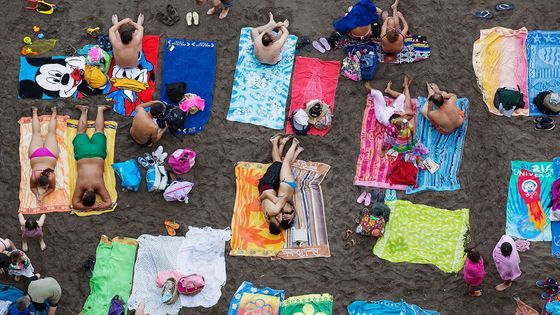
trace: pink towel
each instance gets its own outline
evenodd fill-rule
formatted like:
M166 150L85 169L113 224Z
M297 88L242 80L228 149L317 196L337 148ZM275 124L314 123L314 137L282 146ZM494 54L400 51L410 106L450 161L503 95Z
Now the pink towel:
M521 274L520 266L520 258L516 247L515 242L511 237L507 235L503 235L498 243L495 247L493 251L493 258L498 272L503 280L514 280L518 278ZM500 247L505 241L511 244L513 249L511 254L507 258L502 255Z
M477 263L470 261L467 257L463 271L463 276L466 283L471 286L475 287L480 286L482 282L486 275L484 265L484 261L481 256Z

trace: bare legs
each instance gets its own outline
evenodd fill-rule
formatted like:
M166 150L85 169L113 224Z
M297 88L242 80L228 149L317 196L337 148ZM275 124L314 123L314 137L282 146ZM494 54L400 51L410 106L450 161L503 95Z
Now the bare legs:
M495 289L498 291L503 291L507 289L512 286L512 281L510 280L505 280L504 282L496 286Z
M409 74L405 74L403 81L403 93L405 96L405 100L404 107L405 113L412 113L412 106L409 88L411 83L412 83L412 78Z
M104 111L110 109L111 107L104 105L97 107L97 114L95 122L95 128L96 132L100 132L103 133L104 131Z
M274 136L270 139L270 140L272 144L272 161L275 162L281 162L281 154L278 145L279 139L282 137L280 136L282 135L278 134Z
M280 180L283 181L291 182L295 181L293 174L291 170L291 165L295 160L299 154L303 151L303 148L299 147L299 140L296 138L294 138L292 143L285 156L283 160L280 175Z
M25 224L26 220L22 213L18 213L18 218L22 231L25 229ZM26 252L28 250L28 246L27 239L24 237L22 237L22 250Z
M31 141L29 147L28 155L31 156L32 153L37 149L43 147L43 143L41 135L40 124L38 117L38 113L37 115L38 110L36 107L32 107L32 136Z
M43 145L53 153L57 158L59 154L59 149L56 136L57 124L57 109L55 105L54 107L50 108L52 112L50 122L49 120L48 132L47 136Z
M220 7L221 9L222 4L220 0L213 0L212 3L213 7L207 11L207 15L212 15L219 11ZM219 19L224 19L228 15L230 7L224 7L222 11L219 16Z
M79 119L78 128L78 133L86 133L87 129L87 118L88 110L89 110L88 106L82 105L76 105L75 108L81 111L81 114Z

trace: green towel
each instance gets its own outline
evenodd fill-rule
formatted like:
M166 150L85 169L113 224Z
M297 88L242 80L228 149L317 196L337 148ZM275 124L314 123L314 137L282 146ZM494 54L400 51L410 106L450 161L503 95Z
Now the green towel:
M137 246L137 240L129 238L113 238L111 241L107 236L103 235L96 250L96 261L93 276L90 280L90 293L83 307L81 315L92 315L107 314L113 297L117 294L125 303L125 307L131 292L133 275Z
M378 240L373 250L374 254L381 258L394 262L405 262L427 264L432 264L445 272L457 272L462 269L465 260L464 243L465 237L469 227L469 209L462 209L453 211L412 203L408 201L397 200L386 204L391 208L390 219L385 228L385 235Z
M333 301L333 297L329 294L310 294L308 295L296 296L288 298L282 303L281 314L284 315L332 315Z

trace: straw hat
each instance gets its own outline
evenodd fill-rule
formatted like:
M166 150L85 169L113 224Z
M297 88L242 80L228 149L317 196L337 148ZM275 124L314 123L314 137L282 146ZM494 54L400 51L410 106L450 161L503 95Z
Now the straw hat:
M321 101L322 100L315 99L310 101L306 104L305 112L308 114L309 118L309 124L314 124L323 117L326 113L328 109L328 105Z

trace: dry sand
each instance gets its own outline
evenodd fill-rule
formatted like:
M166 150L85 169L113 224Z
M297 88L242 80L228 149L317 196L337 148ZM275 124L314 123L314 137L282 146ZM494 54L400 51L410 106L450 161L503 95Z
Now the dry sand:
M442 88L467 97L471 102L471 115L460 174L462 190L450 193L427 192L403 198L448 209L471 208L472 238L489 264L481 298L469 298L461 275L445 274L431 265L398 264L380 260L371 253L373 238L359 238L356 248L344 251L341 236L361 207L355 201L360 189L352 185L359 145L359 136L366 93L360 84L341 78L337 92L334 127L325 138L311 136L300 139L305 149L303 159L328 163L333 166L323 185L332 258L291 261L274 261L259 258L227 257L228 280L219 303L211 309L182 310L182 314L226 314L231 296L244 279L259 285L286 290L287 296L326 292L334 294L334 314L345 314L346 305L357 299L402 299L445 314L514 314L513 293L534 307L541 308L540 290L533 285L535 280L558 271L557 261L550 256L550 243L533 243L530 251L521 254L523 274L511 289L498 294L492 287L500 281L491 260L491 250L504 230L510 159L537 161L550 160L559 152L558 129L548 132L535 131L532 119L527 117L507 119L490 115L482 102L471 65L472 45L480 29L496 26L536 29L559 29L558 1L514 1L515 11L499 13L492 21L478 20L469 15L476 9L493 8L497 1L403 1L401 6L413 33L426 35L433 47L430 60L411 65L382 65L373 84L379 88L389 79L395 80L398 89L404 72L414 74L413 95L425 94L424 81L435 81ZM59 308L59 314L77 314L89 293L88 281L81 268L88 255L94 254L100 235L137 237L142 234L164 234L163 219L173 218L182 224L182 234L189 225L222 228L230 225L235 194L234 165L236 161L268 161L268 138L276 131L255 126L225 121L231 93L240 27L265 23L268 11L290 19L292 32L317 38L330 35L332 21L339 17L353 1L347 0L237 0L226 21L204 15L209 6L198 7L191 1L74 1L57 1L61 9L50 17L22 9L25 1L3 1L0 61L4 68L5 81L0 96L4 100L0 110L2 133L0 140L0 198L3 202L0 235L21 242L17 220L19 171L17 118L29 114L30 104L50 106L53 102L17 100L18 59L23 37L32 34L32 25L40 25L46 35L61 40L53 54L62 54L67 43L77 47L90 42L83 37L85 28L92 26L110 27L111 14L134 18L141 12L146 15L145 28L148 34L218 42L218 64L212 117L204 132L180 141L168 135L161 143L168 150L189 146L198 152L197 164L187 177L195 183L189 204L166 203L159 194L149 194L143 186L139 193L120 192L117 212L98 216L81 218L67 214L48 214L45 228L46 250L41 252L37 244L31 244L29 255L37 271L56 278L63 287L63 298ZM119 123L115 160L120 161L142 154L144 149L134 144L128 135L131 121L112 113L108 116ZM187 28L184 20L169 28L156 21L155 16L168 3L175 5L183 16L188 11L197 10L201 15L201 26ZM103 97L83 101L63 100L65 107L62 113L77 117L73 104L102 104ZM303 55L341 61L342 51L325 54L303 52ZM389 8L389 2L377 3L383 9ZM161 81L158 68L157 87Z

